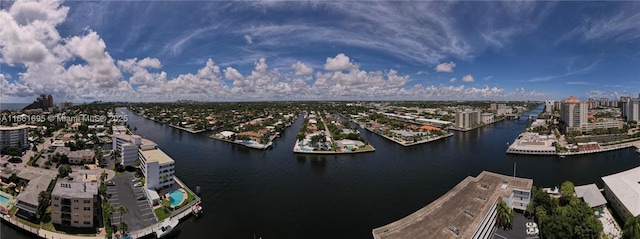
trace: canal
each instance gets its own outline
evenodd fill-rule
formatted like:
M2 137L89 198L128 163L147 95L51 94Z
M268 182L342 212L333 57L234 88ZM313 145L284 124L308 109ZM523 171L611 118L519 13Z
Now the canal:
M210 133L192 134L136 116L127 110L122 110L129 115L129 125L138 127L136 133L155 142L176 161L176 175L193 189L199 184L205 212L199 219L189 218L178 226L171 238L313 238L371 238L371 230L401 218L430 203L468 176L475 176L484 170L512 175L516 164L516 176L534 179L534 185L545 187L559 185L564 181L571 180L577 185L596 182L601 188L603 176L639 166L640 159L633 149L628 149L597 154L566 157L509 155L505 154L507 147L527 125L528 119L503 121L467 132L455 132L454 136L439 141L408 147L404 147L362 129L363 137L376 148L375 152L356 155L308 156L292 154L292 148L302 121L298 120L276 141L271 149L262 151L208 139ZM27 235L2 225L2 238L21 238ZM540 106L529 113L538 114L544 107Z

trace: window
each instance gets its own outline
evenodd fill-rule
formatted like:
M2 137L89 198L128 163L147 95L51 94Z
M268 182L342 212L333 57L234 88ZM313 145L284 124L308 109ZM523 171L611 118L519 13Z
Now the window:
M79 223L79 221L74 221L75 224Z
M74 203L75 201L76 203L80 201L78 199L74 199Z
M84 202L85 204L90 203L90 200L84 200Z
M84 221L84 225L90 225L91 224L90 221Z
M80 208L76 206L75 208L74 206L74 210L78 210Z
M92 209L89 207L84 207L83 211L84 209L84 211L88 211Z
M59 198L58 197L54 197L54 200L59 200Z

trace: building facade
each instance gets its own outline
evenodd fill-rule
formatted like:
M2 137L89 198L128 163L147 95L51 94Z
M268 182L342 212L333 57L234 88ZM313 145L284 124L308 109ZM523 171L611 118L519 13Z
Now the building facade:
M94 227L98 214L98 189L97 182L85 182L64 180L60 179L56 184L51 194L51 204L52 208L51 213L51 219L54 224L73 227L86 228Z
M560 121L564 127L565 132L574 131L581 131L586 128L588 123L587 119L588 105L586 102L581 102L577 99L572 96L567 99L563 101L560 112Z
M481 123L481 112L476 110L465 109L467 110L465 110L460 111L456 112L455 125L459 128L465 129L470 128Z
M29 146L28 138L29 126L25 125L17 125L19 126L7 127L0 127L0 150L4 150L10 147L19 147L22 149L27 149Z
M632 121L636 121L637 123L640 119L640 99L638 98L632 98L627 101L626 106L626 113L625 118L627 122Z
M156 148L156 149L139 150L140 168L146 179L146 187L149 189L155 190L166 187L172 186L174 183L174 175L175 171L174 167L175 163L173 159L161 150Z

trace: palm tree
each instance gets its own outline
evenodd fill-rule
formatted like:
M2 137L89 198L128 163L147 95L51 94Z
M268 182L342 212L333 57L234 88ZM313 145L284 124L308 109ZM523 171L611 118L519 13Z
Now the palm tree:
M626 220L625 224L624 225L623 233L622 237L625 239L639 239L640 237L640 219L636 217L629 215Z
M163 199L161 202L161 204L165 211L166 211L170 208L171 204L171 202L167 199Z
M128 230L128 226L126 222L122 221L121 221L118 227L118 230L122 233L120 234L125 235Z
M120 221L122 221L122 219L123 215L127 213L127 209L123 206L119 206L118 209L119 214L120 212Z
M510 208L507 205L504 201L500 201L497 206L496 211L497 209L497 219L496 224L504 229L511 229L515 218L515 212Z
M106 202L104 206L104 213L105 213L110 216L115 212L115 209L112 204L111 204L107 202Z
M121 154L119 150L118 149L114 149L112 153L111 158L114 162L115 161L121 157Z

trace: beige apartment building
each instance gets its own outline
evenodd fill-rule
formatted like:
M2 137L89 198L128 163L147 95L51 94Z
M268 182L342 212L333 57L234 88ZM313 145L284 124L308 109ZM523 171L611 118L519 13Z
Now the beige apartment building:
M71 181L62 179L56 183L51 195L52 212L51 210L52 223L60 225L74 227L94 227L94 223L97 219L98 201L98 184L95 182L87 182Z

